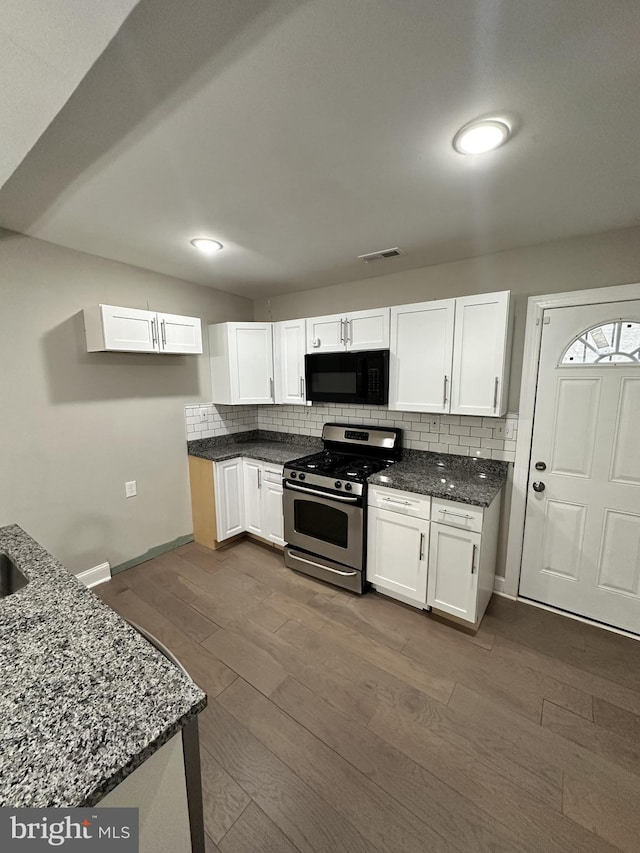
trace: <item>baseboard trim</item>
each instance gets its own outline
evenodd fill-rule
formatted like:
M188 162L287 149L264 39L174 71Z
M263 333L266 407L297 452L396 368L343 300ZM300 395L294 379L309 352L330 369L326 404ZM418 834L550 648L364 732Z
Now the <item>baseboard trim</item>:
M133 567L173 550L176 548L194 541L193 533L176 538L169 542L154 547L150 549L144 554L122 563L116 566L112 567L111 572L112 576Z
M78 579L89 588L94 587L111 579L111 569L108 562L104 562L91 568L83 571L76 575Z
M509 594L505 592L505 577L494 577L494 594L512 600L517 600L516 597Z

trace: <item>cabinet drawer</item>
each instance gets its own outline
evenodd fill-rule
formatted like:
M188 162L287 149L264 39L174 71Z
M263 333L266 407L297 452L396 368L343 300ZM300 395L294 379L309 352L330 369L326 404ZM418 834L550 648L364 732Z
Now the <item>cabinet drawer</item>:
M276 483L281 483L283 478L283 466L274 465L264 463L264 478L265 482Z
M432 498L432 510L431 517L433 521L471 531L481 532L484 512L483 508L478 506L470 505L438 498Z
M383 487L371 487L368 492L368 505L414 517L428 520L430 516L431 497L429 496Z

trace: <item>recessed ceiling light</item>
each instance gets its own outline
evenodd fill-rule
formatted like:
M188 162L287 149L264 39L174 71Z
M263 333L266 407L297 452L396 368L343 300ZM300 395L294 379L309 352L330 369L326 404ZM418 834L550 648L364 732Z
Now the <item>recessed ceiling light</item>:
M223 248L223 244L216 240L209 238L193 238L190 242L193 246L203 253L208 255L212 255L219 251Z
M505 121L496 118L475 120L462 127L455 135L453 139L453 147L459 153L466 155L473 155L485 153L499 147L508 141L511 135L511 127Z

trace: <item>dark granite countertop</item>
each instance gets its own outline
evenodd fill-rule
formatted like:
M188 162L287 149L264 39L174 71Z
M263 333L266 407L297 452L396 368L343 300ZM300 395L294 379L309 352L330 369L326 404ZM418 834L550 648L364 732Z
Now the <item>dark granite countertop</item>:
M496 460L405 449L401 460L383 471L368 478L368 483L480 506L489 506L507 478L508 463ZM279 465L322 449L322 443L319 438L262 430L254 431L188 442L188 454L216 462L238 457L246 457Z
M29 581L25 587L0 600L0 806L71 807L95 805L206 706L206 695L172 663L15 524L0 528L0 550L11 556Z
M484 507L489 506L505 482L508 468L507 463L496 460L411 450L405 450L401 461L378 473L371 476L368 480L370 485L378 485Z
M322 449L322 443L319 438L262 430L253 431L215 438L199 439L188 442L188 454L194 456L216 462L238 457L244 457L281 465L291 460L305 456Z

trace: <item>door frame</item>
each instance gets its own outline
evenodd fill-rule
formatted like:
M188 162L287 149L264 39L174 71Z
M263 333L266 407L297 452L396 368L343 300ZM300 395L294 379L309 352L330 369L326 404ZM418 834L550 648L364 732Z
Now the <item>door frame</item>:
M527 308L521 389L520 393L518 427L513 478L513 485L508 535L504 585L500 592L508 597L531 603L528 599L518 597L519 585L522 566L525 520L528 495L528 485L538 371L543 326L542 322L544 309L627 301L640 299L640 282L585 290L542 295L529 298Z

